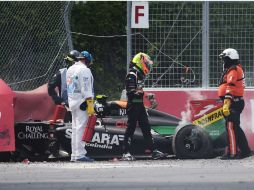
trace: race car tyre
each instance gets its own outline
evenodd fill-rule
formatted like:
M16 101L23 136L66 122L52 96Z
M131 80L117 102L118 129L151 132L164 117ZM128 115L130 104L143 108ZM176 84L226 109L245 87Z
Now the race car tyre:
M10 161L10 152L0 152L0 162L6 162Z
M207 132L203 129L194 125L186 125L178 130L174 136L172 145L173 151L177 158L182 159L194 159L207 158L211 158L213 155L213 148L211 139Z

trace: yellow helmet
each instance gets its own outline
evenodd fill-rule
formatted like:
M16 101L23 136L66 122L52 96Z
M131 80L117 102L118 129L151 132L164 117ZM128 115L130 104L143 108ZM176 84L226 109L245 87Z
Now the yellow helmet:
M146 54L141 52L137 54L136 54L132 60L132 63L140 69L144 74L145 75L147 75L152 69L153 61L151 61L151 58Z

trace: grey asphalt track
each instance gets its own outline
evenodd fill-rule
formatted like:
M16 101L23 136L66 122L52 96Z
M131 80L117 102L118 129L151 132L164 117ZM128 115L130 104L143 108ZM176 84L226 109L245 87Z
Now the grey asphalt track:
M36 162L28 164L20 163L0 163L0 190L37 190L41 189L54 190L70 190L74 189L91 190L112 190L121 189L125 190L129 189L142 190L164 190L168 189L181 190L233 190L243 190L247 189L254 190L254 156L240 160L221 160L217 158L205 160L204 159L196 160L179 160L175 159L159 160L142 160L130 162L124 161L96 161L92 163L49 162Z

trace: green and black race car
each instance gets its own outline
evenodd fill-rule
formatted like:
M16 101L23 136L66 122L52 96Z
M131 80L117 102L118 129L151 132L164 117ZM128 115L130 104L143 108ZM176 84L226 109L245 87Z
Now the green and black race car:
M152 131L152 135L157 149L169 155L181 159L211 158L221 153L225 146L226 140L225 136L224 119L222 113L222 102L219 100L196 100L190 102L191 118L189 122L182 121L181 119L161 111L155 109L147 108L147 112ZM16 151L10 153L8 159L17 161L27 158L30 160L41 160L41 161L53 159L69 159L71 152L71 122L62 122L50 123L47 121L26 121L24 122L19 122L15 124L15 129ZM105 96L101 96L95 103L95 108L97 115L96 125L91 140L86 143L87 155L95 159L110 159L122 156L122 145L127 123L126 109L122 105L120 101L107 101ZM137 126L133 139L131 150L133 155L137 158L150 158L145 152L146 148L142 134L141 129ZM48 134L53 134L53 139L52 136Z

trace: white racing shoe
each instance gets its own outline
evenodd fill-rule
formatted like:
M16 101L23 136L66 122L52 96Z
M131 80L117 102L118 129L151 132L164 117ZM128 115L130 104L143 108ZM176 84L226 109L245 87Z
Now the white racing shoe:
M124 154L123 155L121 159L123 161L134 161L135 159L129 152Z

